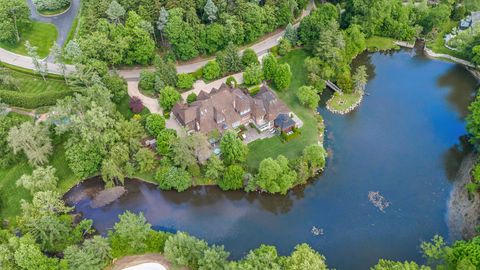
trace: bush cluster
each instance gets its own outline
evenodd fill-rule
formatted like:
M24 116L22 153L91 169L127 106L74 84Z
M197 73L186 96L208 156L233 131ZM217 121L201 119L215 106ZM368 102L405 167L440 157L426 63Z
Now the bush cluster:
M12 106L30 109L38 108L39 107L55 105L58 100L63 98L67 96L73 95L74 91L57 91L53 92L31 93L25 93L14 91L0 90L0 98L6 103Z

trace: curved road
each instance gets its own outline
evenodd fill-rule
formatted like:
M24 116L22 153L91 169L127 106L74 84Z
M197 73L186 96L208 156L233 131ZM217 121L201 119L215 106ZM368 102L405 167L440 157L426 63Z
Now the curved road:
M68 36L70 30L77 15L80 8L80 0L71 0L72 2L71 7L64 13L59 15L51 16L42 16L37 12L32 0L26 0L30 8L30 16L32 20L41 22L54 24L57 28L58 34L57 42L61 48L63 46Z
M54 23L59 28L59 38L57 39L57 43L62 46L67 36L80 5L80 0L72 0L72 8L64 14L48 18L38 15L32 3L32 0L27 0L31 8L31 15L33 19L41 21ZM0 48L0 61L5 63L23 68L34 70L34 67L31 58L13 53L4 49ZM279 40L284 34L285 30L283 30L255 44L250 47L260 56L266 53L271 48L277 45ZM177 69L178 73L189 73L194 71L205 65L212 58L206 59L194 63L182 64L177 65ZM143 68L133 68L131 69L119 70L119 74L129 81L138 81L140 72ZM57 65L52 63L51 59L47 59L48 63L48 69L49 73L58 74L62 74L60 69ZM307 16L315 7L314 0L311 1L306 10L303 11L301 18ZM67 69L70 71L74 71L75 67L67 64ZM298 27L299 23L297 23L293 26Z

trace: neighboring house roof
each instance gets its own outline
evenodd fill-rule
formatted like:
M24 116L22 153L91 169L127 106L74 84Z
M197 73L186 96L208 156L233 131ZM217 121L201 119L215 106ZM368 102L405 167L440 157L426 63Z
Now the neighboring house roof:
M198 95L197 100L189 105L180 103L177 104L173 107L172 112L183 126L206 134L216 129L222 131L232 127L242 121L250 120L252 116L256 119L260 119L268 121L272 121L281 113L289 113L290 111L286 105L276 97L276 96L267 86L263 85L258 94L253 97L239 88L232 88L224 84L218 89L213 89L209 94L202 90Z
M279 114L275 120L274 121L274 125L282 130L287 130L287 129L295 127L296 124L294 120L287 114Z

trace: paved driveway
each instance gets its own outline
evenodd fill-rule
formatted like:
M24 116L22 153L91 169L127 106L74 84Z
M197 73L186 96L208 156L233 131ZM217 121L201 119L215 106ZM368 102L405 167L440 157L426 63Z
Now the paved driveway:
M57 42L61 48L63 46L68 36L70 30L77 15L80 8L80 0L71 0L72 4L69 10L62 14L54 16L42 16L37 12L32 0L26 0L30 8L30 16L33 20L46 23L50 23L54 24L57 28L58 33Z

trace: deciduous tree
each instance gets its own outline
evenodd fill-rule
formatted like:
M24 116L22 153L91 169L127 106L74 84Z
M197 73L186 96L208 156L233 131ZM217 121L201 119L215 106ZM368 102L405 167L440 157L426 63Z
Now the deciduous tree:
M55 190L57 185L58 179L55 175L56 169L50 166L45 167L39 167L34 170L31 175L24 174L21 178L17 180L17 186L22 186L33 194L37 192L42 191Z
M24 122L18 127L13 127L9 132L7 139L10 146L15 154L22 152L25 154L30 163L38 166L47 163L52 150L52 146L49 132L47 127L43 125L36 125L31 122Z
M248 149L246 145L241 141L233 131L227 131L223 136L220 143L221 156L223 160L226 165L230 165L236 163L241 163L245 162L247 153L248 153Z

